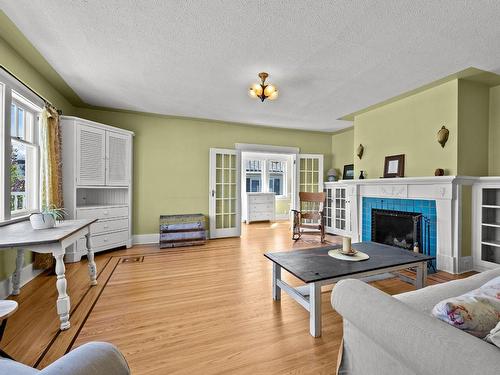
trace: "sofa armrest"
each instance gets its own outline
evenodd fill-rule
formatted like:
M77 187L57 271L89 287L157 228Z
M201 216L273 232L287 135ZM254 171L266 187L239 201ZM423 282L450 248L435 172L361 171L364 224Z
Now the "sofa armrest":
M385 293L359 280L348 279L338 282L332 292L332 305L339 314L367 336L395 359L412 369L417 374L473 374L478 373L492 375L498 374L500 367L500 357L498 348L430 316L416 310ZM348 337L344 337L347 343Z
M118 349L112 344L101 342L90 342L79 347L71 351L67 354L42 370L39 374L48 375L130 375L130 370L125 359Z

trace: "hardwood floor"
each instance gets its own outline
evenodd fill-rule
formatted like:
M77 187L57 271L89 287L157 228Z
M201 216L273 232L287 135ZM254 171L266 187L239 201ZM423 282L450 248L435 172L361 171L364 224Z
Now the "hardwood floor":
M323 309L323 336L314 340L309 334L308 312L283 293L281 304L273 301L271 295L271 263L263 256L263 252L318 246L317 237L310 237L305 241L292 242L287 222L243 225L243 237L210 241L207 245L188 248L161 250L156 246L140 246L97 255L98 287L89 287L86 261L67 265L68 288L72 305L70 329L60 333L54 302L56 298L55 277L44 273L22 288L20 296L13 298L20 303L19 310L10 318L2 344L4 350L15 358L26 364L42 368L73 348L90 341L98 340L112 342L123 352L134 374L333 374L342 334L341 317L331 309L329 291L325 288L322 295ZM395 278L373 282L374 286L391 294L414 290L412 286ZM443 282L456 277L439 271L429 277L428 284ZM292 284L301 284L284 271L285 279ZM329 236L330 242L338 242L338 237Z

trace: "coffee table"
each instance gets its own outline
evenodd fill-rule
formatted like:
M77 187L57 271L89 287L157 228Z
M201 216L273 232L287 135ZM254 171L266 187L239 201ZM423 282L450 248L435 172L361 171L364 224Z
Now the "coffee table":
M346 278L361 278L416 267L416 279L414 284L417 289L424 287L427 275L427 262L435 259L433 257L394 247L373 242L362 242L351 245L354 249L364 252L371 257L367 260L355 262L335 259L328 255L329 250L340 248L341 245L263 254L273 262L273 271L272 282L273 300L280 301L281 297L281 289L307 310L310 315L310 334L314 337L321 337L321 286L332 284ZM282 268L308 285L294 288L281 279L281 272Z

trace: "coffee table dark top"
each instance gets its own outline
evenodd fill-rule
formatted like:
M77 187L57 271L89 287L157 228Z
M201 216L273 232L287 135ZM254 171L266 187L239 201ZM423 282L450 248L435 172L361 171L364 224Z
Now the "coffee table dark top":
M314 282L371 271L423 261L430 261L436 258L433 257L394 247L373 242L360 242L351 245L355 249L364 252L370 256L369 260L359 261L348 261L336 259L328 255L328 251L333 249L340 248L342 245L335 245L324 247L272 253L265 253L264 256L277 264L301 280L306 283Z

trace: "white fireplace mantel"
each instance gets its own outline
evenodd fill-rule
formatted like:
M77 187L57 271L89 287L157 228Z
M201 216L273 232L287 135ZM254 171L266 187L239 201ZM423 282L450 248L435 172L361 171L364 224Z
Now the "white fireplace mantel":
M348 192L351 216L351 234L353 241L361 242L362 224L362 207L363 197L405 199L419 199L432 200L436 201L437 227L437 252L436 256L437 268L452 273L459 273L471 270L473 266L472 256L462 256L461 248L462 198L462 186L470 186L484 178L480 177L458 176L433 176L431 177L419 177L380 179L348 180L326 183L326 185L344 185L348 187Z

